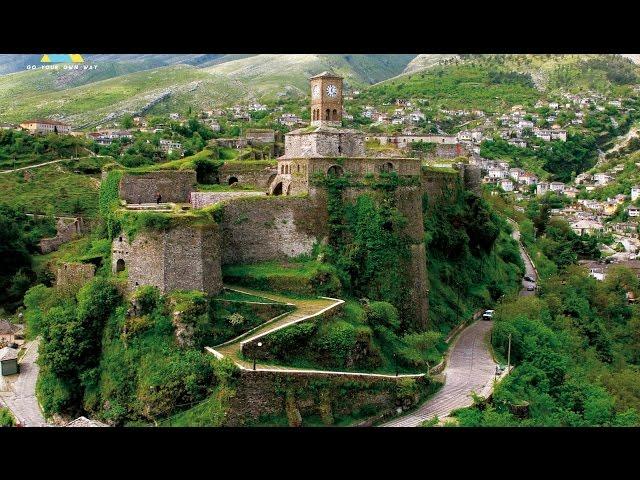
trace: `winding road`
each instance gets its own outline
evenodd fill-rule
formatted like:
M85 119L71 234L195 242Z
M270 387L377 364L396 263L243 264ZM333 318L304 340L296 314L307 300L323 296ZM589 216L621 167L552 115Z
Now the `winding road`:
M485 397L493 390L496 364L493 358L488 337L493 325L492 321L478 320L463 330L454 341L450 347L447 365L444 371L445 379L445 384L437 393L416 410L406 415L394 419L382 425L384 427L414 427L419 426L424 422L436 418L441 419L450 415L452 411L473 405L472 393ZM537 280L536 270L527 253L520 242L520 233L515 222L510 222L513 227L512 237L518 242L521 257L525 265L527 275ZM536 291L527 291L527 287L530 283L523 279L520 295L534 295ZM506 370L501 376L507 375Z
M20 373L11 379L5 379L5 383L6 387L0 393L0 404L6 405L16 418L21 426L32 427L38 427L47 426L47 422L42 414L35 392L39 368L36 362L38 355L39 340L34 340L28 344L26 352L20 361Z

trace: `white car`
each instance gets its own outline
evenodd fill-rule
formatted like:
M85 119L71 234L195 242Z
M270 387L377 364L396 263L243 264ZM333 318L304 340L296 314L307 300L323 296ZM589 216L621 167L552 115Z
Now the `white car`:
M486 310L483 314L482 316L483 320L491 320L493 316L494 312L494 310Z

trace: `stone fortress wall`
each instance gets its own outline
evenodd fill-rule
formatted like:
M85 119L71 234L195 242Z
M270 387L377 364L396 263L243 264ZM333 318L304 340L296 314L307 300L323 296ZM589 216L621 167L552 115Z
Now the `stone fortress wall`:
M310 254L314 245L328 234L326 200L323 195L314 198L260 197L237 199L224 205L221 224L222 240L222 265L233 264L251 263L295 257L302 254Z
M241 185L251 185L260 190L266 191L277 174L277 169L275 164L268 165L264 165L265 162L256 163L251 161L245 162L226 162L220 168L218 172L218 177L221 184L228 185L237 182Z
M117 273L125 269L128 271L128 288L133 289L143 285L152 285L164 293L174 290L200 290L213 295L218 294L222 289L222 278L220 262L221 256L219 227L216 223L205 226L181 226L163 231L151 231L139 232L131 242L124 233L114 239L112 246L112 272Z
M189 170L178 171L176 170L164 170L138 174L132 173L126 173L123 175L119 185L119 194L120 198L128 203L136 204L145 203L156 203L156 195L161 194L161 202L188 203L190 192L195 190L197 184L195 171Z

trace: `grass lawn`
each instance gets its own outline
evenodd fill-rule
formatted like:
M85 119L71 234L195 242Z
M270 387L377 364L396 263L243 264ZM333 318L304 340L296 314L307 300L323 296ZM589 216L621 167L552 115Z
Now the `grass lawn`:
M83 215L89 217L95 217L98 209L98 199L99 181L97 177L72 172L69 167L59 164L54 164L38 168L12 173L0 174L0 202L16 205L24 205L28 213L63 215Z

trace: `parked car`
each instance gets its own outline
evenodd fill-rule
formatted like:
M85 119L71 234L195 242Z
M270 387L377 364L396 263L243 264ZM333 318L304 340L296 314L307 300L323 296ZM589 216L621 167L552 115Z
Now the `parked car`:
M494 310L487 310L483 313L482 318L484 320L491 320L493 316L494 312Z
M525 275L524 278L524 280L532 282L536 281L535 280L535 279L529 275Z

